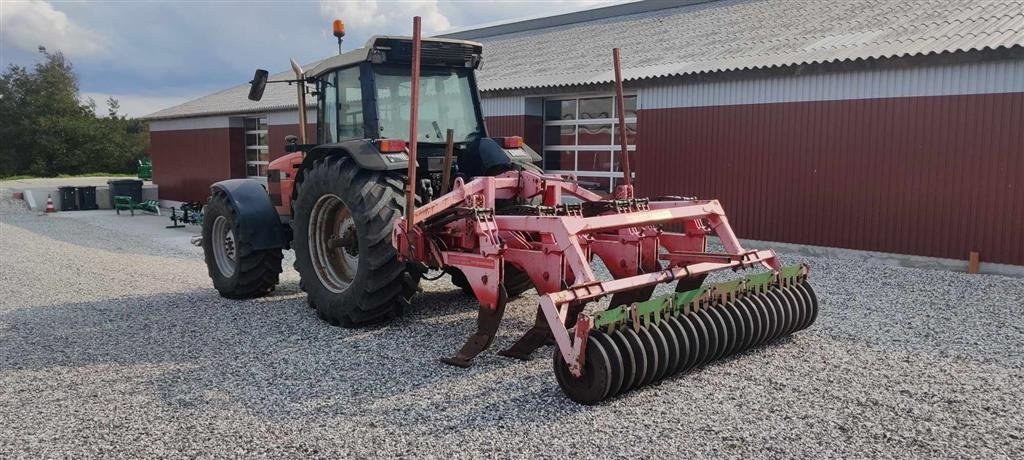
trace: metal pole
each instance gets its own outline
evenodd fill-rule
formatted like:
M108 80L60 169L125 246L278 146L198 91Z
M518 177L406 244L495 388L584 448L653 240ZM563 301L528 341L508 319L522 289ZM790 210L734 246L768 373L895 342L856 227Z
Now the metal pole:
M441 194L445 194L448 193L450 187L451 171L453 161L454 149L453 137L454 135L454 130L448 127L446 135L446 147L443 162L443 170L441 190Z
M620 162L624 176L623 185L631 186L632 177L628 154L627 139L627 127L626 129L622 78L621 76L620 53L619 48L613 48L613 61L615 82L617 113L619 128L620 152Z
M299 123L300 127L299 132L300 144L307 144L306 127L307 120L305 98L305 84L303 80L300 80L297 84L298 97L299 103Z
M305 80L304 71L300 65L292 58L290 62L297 81L298 111L300 128L299 132L300 144L307 144L306 129L306 121L305 84Z
M406 231L410 232L414 224L416 184L417 136L420 63L421 25L421 20L420 16L415 16L413 23L413 34L411 72L411 92L410 113L409 150L407 177L408 177L406 195Z

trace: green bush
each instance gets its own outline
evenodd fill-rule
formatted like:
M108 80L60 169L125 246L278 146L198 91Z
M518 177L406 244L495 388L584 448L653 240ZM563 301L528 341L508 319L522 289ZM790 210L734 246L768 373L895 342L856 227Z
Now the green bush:
M0 79L0 177L22 175L52 177L63 174L74 175L102 171L117 173L127 173L135 171L137 160L145 157L148 146L148 128L144 122L118 115L118 102L112 98L107 100L107 117L97 117L95 100L82 101L79 94L78 80L69 61L59 52L50 53L40 46L40 52L43 58L31 71L25 67L10 65Z

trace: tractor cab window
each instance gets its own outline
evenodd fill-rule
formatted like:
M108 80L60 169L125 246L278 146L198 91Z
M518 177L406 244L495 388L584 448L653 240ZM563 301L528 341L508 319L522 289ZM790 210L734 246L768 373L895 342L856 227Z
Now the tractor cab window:
M318 112L320 119L320 143L329 143L347 139L364 137L361 87L358 66L326 74L320 81L320 104Z
M447 129L454 129L454 142L470 141L481 134L469 79L469 70L462 68L435 68L423 67L421 71L418 116L418 142L444 143ZM409 112L411 100L411 81L409 67L378 67L374 68L380 138L407 139L409 132Z

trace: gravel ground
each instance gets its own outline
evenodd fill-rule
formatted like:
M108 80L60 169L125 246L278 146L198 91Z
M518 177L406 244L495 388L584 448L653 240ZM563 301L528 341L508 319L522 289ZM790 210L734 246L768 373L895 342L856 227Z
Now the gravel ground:
M319 322L298 288L298 275L287 267L275 296L251 301L221 300L209 284L199 250L187 245L187 230L162 230L166 217L121 217L100 213L40 217L9 202L0 203L0 457L555 457L935 457L1022 458L1024 419L1024 279L890 267L782 254L786 262L810 262L822 312L811 329L685 376L679 376L592 408L574 405L562 395L551 373L550 348L540 351L541 358L524 364L485 352L468 371L441 365L435 360L454 351L474 326L474 306L444 280L424 284L414 312L390 325L364 330L335 329ZM530 325L536 298L528 296L511 304L494 351L508 345ZM144 228L162 228L157 237Z

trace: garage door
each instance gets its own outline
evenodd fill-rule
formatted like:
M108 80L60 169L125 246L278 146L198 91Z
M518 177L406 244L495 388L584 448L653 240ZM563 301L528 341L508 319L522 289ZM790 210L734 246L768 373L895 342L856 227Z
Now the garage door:
M548 172L562 174L576 174L579 180L595 190L611 192L617 181L623 177L617 156L619 139L618 125L614 96L547 97L544 102L544 167ZM632 160L635 153L637 100L635 95L625 96L625 104L628 149Z

